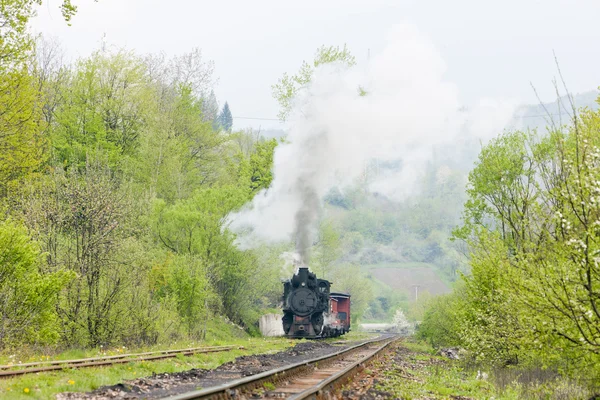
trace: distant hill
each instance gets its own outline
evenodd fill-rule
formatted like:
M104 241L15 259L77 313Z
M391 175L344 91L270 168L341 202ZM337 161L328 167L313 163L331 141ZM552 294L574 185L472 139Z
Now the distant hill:
M558 126L567 123L572 113L572 107L567 96L563 96L553 102L534 105L524 105L517 108L514 119L508 128L526 129L524 128L544 130L553 124ZM596 111L599 107L597 100L600 93L598 90L591 91L573 95L573 102L576 109L588 108Z
M386 313L398 306L408 309L416 306L417 294L426 296L446 294L460 273L468 273L467 250L460 241L451 241L452 229L461 224L461 214L466 197L464 189L468 173L473 167L482 146L480 139L465 134L455 143L434 148L432 158L424 170L420 172L419 189L408 199L399 203L381 193L372 193L367 190L333 191L325 198L327 205L326 214L339 228L344 249L341 262L360 265L372 283L376 298L370 302L364 320L380 321L386 319ZM562 97L556 101L537 105L522 105L515 110L514 118L506 129L538 129L542 134L548 126L565 124L569 121L572 108L568 98ZM572 96L576 109L586 108L598 110L598 91L590 91ZM396 162L380 163L369 173L375 177L383 170L390 171L400 170L403 166L402 159Z

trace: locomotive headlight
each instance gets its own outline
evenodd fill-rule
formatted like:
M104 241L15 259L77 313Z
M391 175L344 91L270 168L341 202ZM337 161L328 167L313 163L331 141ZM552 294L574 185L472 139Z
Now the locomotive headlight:
M302 281L301 286L303 286L304 288L305 284L304 281L303 283Z

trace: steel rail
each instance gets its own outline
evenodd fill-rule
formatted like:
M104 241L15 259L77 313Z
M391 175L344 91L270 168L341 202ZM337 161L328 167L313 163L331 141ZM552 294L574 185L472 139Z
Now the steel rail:
M395 340L396 336L375 339L358 344L334 353L271 370L247 377L235 380L231 382L208 388L189 392L178 395L165 397L171 400L187 400L216 398L220 399L236 397L237 393L243 388L252 389L266 382L281 381L293 374L309 370L315 365L322 361L332 361L341 356L346 355L356 350L375 343L387 341L386 345ZM377 353L386 346L382 346L374 352Z
M14 364L0 365L0 370L36 366L48 365L71 364L99 361L131 357L137 357L156 354L164 354L188 352L192 351L224 348L229 349L233 346L206 346L202 347L190 348L184 349L164 350L160 350L148 352L123 354L110 356L93 357L80 359L64 360L58 360L34 362L26 363Z
M236 346L216 346L214 347L208 347L173 350L169 350L141 353L137 353L113 356L72 360L63 360L35 363L20 364L8 366L2 366L4 370L0 370L0 378L4 378L34 373L60 370L70 368L81 368L103 366L122 364L131 362L150 361L162 359L174 358L179 355L188 356L198 354L227 351L236 348ZM12 370L6 370L7 368L30 367L40 365L50 365L41 367ZM238 345L238 349L244 348Z
M394 341L390 340L378 348L371 354L364 358L355 362L314 386L300 393L288 397L288 400L316 399L324 397L324 393L336 391L336 387L344 383L349 378L356 373L380 354Z

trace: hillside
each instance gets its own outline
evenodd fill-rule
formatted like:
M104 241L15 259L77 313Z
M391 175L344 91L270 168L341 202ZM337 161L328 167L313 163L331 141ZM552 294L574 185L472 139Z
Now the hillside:
M481 148L481 143L474 141L466 141L451 152L437 151L433 159L422 173L419 186L410 197L401 202L397 202L381 193L369 193L366 189L370 179L374 179L383 169L392 170L401 168L401 159L395 164L379 165L368 170L361 188L343 194L338 190L332 191L327 198L326 216L334 221L341 233L341 238L344 248L340 262L359 264L375 289L374 299L370 303L364 318L379 320L391 317L391 312L382 311L382 302L412 308L419 292L421 300L433 295L448 293L461 272L468 272L466 250L463 243L450 241L452 230L460 224L463 207L466 197L464 189L468 174ZM523 105L515 110L515 116L507 128L546 130L546 111L554 118L565 118L565 108L568 104L568 98L562 97L557 101L540 105ZM596 90L573 96L577 108L598 109Z

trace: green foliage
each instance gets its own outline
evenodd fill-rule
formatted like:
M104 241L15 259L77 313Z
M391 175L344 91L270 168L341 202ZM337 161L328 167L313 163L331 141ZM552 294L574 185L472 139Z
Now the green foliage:
M32 41L26 29L30 19L35 15L35 7L42 4L43 0L0 0L0 19L3 31L0 37L0 73L4 73L8 69L15 65L21 63L27 56L32 47ZM72 0L63 0L61 4L61 11L64 18L68 23L76 12L76 6L72 4Z
M457 346L461 344L459 333L462 330L460 326L463 308L466 304L464 297L466 292L462 286L453 291L453 293L435 297L429 300L421 322L418 327L417 337L428 341L430 345L436 348L445 347Z
M43 128L42 109L40 102L40 95L35 85L35 81L24 68L5 72L0 80L0 132L0 152L2 156L0 160L0 197L5 197L16 191L24 179L30 177L32 173L39 171L46 158L45 152L46 142L41 132Z
M235 237L226 228L226 217L271 184L275 140L265 140L253 134L231 132L232 118L227 102L221 114L222 129L213 129L219 109L212 87L212 63L203 61L199 50L168 60L161 56L142 57L124 50L99 50L73 64L63 66L55 57L56 48L40 42L36 47L27 33L27 24L39 0L0 0L0 18L4 27L0 43L0 151L0 209L15 220L23 220L35 242L27 238L27 230L12 222L0 226L0 246L10 261L2 265L0 292L4 314L0 324L0 345L57 343L86 347L119 343L153 343L180 338L204 339L239 331L238 327L222 333L207 321L218 318L254 334L261 310L276 308L281 289L279 249L265 248L255 251L241 251L234 245ZM77 10L71 1L62 2L63 15L68 22Z
M129 317L127 310L134 305L128 295L130 289L142 286L138 280L141 276L136 273L135 244L131 243L135 231L131 206L123 190L109 168L97 161L86 165L84 171L72 170L65 174L58 173L44 183L44 187L34 192L28 202L25 216L30 226L34 228L46 254L48 270L63 269L70 271L77 276L66 287L57 309L63 328L63 339L72 344L95 345L110 343L118 338Z
M207 325L210 311L209 304L213 304L215 300L213 291L208 278L208 274L204 265L199 258L189 255L174 257L173 264L169 271L168 280L166 286L166 294L174 299L178 312L187 331L187 335L192 338L205 338Z
M230 187L224 187L199 190L189 199L179 201L169 207L163 202L158 202L155 211L155 230L158 241L175 254L193 256L195 267L188 266L194 273L203 274L210 283L218 295L224 312L232 321L250 326L252 321L257 321L256 306L263 294L255 285L254 276L261 276L261 267L252 253L238 250L234 244L234 237L225 229L226 218L229 213L244 204L248 198L248 193L244 188ZM177 302L185 301L178 297Z
M600 123L600 113L583 110L565 129L551 131L542 137L534 133L506 132L483 148L476 166L469 176L468 199L465 205L465 223L455 234L466 241L471 251L471 274L464 277L464 288L450 296L451 305L435 303L429 307L421 334L432 342L459 344L471 350L477 358L498 364L529 364L535 361L565 373L580 375L580 370L588 370L588 376L598 377L599 345L597 334L600 323L598 287L600 280L596 257L600 251L597 224L600 214L597 195L600 170L600 140L597 134Z
M289 341L282 338L256 338L240 337L239 329L226 322L222 318L216 317L208 321L209 336L206 345L226 345L235 347L229 351L214 353L201 353L176 359L156 360L149 362L133 362L95 368L68 369L53 371L49 373L32 374L0 380L0 397L14 399L46 399L55 398L58 393L67 392L90 392L104 386L110 386L130 380L162 373L176 373L196 368L213 369L225 363L233 362L237 357L282 351L290 347ZM97 348L84 351L72 351L62 352L51 358L65 360L79 358L97 357L103 355L122 355L123 348L105 348L101 349ZM128 348L124 350L132 353L189 348L202 346L196 341L180 341L166 340L159 345ZM31 360L26 355L35 356L38 360L39 353L20 348L16 354L18 358L14 362ZM25 394L23 388L29 388L31 393Z
M143 63L132 54L121 51L114 54L108 54L102 51L97 51L89 58L78 63L76 69L65 83L62 94L72 101L62 103L56 112L56 123L53 127L51 135L57 161L64 164L72 163L79 168L85 164L87 157L96 157L107 154L111 167L123 162L122 157L134 154L138 146L139 135L145 124L146 101L149 95Z
M40 273L40 267L42 260L38 244L31 239L24 227L11 220L0 222L0 348L4 348L9 345L16 345L25 343L34 344L43 344L54 343L58 340L60 331L55 310L57 303L57 295L75 274L59 269L46 273Z
M178 254L197 254L203 256L206 262L211 262L216 249L221 245L228 246L228 239L222 232L227 214L242 205L247 199L245 190L233 187L198 190L191 198L178 201L173 206L167 206L164 201L158 201L155 208L156 222L156 234L161 243L170 250Z
M347 67L350 67L356 64L355 58L350 52L344 44L344 47L334 46L322 46L317 49L313 62L309 64L305 60L297 74L291 76L286 73L272 86L273 96L278 102L281 108L278 117L282 120L286 119L291 111L292 107L292 101L299 91L304 88L311 82L315 68L323 64L332 63L339 63Z
M357 323L361 318L365 312L373 296L373 292L371 284L358 265L346 264L341 264L334 267L327 278L333 282L332 291L346 293L351 295L352 303L351 313L352 312L353 323Z
M228 178L226 174L227 165L223 159L223 148L229 138L219 133L213 132L210 122L204 120L202 112L202 101L194 96L190 86L164 87L162 83L152 85L148 112L152 117L145 120L145 127L139 138L140 146L135 158L126 169L144 189L169 202L191 196L194 189L202 185L209 185Z
M273 157L275 149L278 143L276 139L272 139L267 141L263 141L255 144L252 153L249 157L245 157L241 154L242 158L239 164L239 171L238 173L241 186L246 187L250 190L251 194L254 194L261 190L269 187L273 179L272 167L273 163Z
M322 279L328 279L329 271L335 261L340 257L341 253L340 239L338 231L333 225L332 221L326 219L321 222L318 236L314 245L316 248L312 252L313 270L319 271L319 277Z

